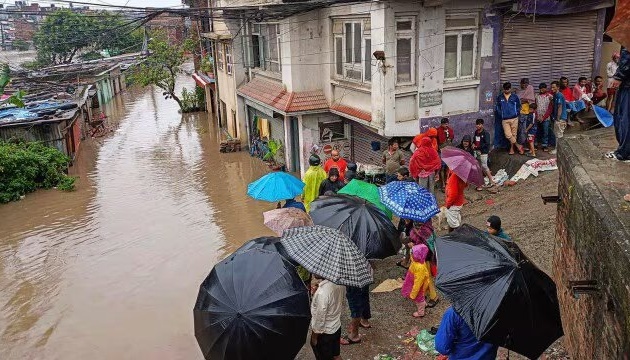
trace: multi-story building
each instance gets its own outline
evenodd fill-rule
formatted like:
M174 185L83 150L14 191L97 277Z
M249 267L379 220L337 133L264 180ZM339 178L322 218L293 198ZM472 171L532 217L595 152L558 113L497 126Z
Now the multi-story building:
M599 56L606 11L614 2L604 0L572 5L565 1L545 0L455 0L335 2L253 1L216 0L211 3L212 31L203 35L213 41L219 121L233 137L249 142L259 133L283 143L286 163L291 171L305 171L310 153L318 153L326 157L331 149L339 149L345 157L357 162L379 164L387 139L393 137L408 139L445 117L449 117L458 137L474 131L474 119L484 118L492 129L494 100L504 81L512 81L516 87L520 79L527 76L534 85L567 76L575 83L578 76L591 76L599 67Z

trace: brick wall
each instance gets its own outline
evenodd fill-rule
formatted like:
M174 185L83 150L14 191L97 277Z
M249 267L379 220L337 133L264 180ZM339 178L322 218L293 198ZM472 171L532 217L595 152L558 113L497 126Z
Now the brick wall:
M559 194L561 198L558 208L556 242L554 249L553 275L557 285L565 335L564 339L566 347L574 359L627 359L630 352L630 252L628 224L630 220L627 213L618 215L618 194L606 191L614 181L616 165L601 159L600 152L591 140L579 136L572 139L563 139L559 144ZM576 298L568 287L571 280L596 280L601 290L599 294L582 294Z

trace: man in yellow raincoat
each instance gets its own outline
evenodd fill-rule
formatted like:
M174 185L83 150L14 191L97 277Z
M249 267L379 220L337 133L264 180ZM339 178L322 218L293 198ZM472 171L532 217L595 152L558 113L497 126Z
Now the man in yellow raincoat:
M309 159L309 168L306 172L302 180L305 184L304 190L303 201L305 207L307 212L311 211L310 210L310 203L315 200L318 196L321 183L327 178L327 175L320 165L321 161L320 157L316 155L311 155Z

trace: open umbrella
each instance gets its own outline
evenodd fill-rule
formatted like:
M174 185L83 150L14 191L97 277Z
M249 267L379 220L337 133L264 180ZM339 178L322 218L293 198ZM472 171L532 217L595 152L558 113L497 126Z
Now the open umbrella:
M480 186L484 185L484 179L482 171L478 161L469 153L461 149L449 146L446 146L441 151L441 157L443 162L458 176L467 183L471 183Z
M398 217L421 222L426 222L439 212L439 210L436 199L431 193L414 182L397 181L393 181L379 188L380 197L383 204L393 211Z
M615 10L615 14L613 18L610 22L607 29L606 29L605 33L611 37L617 42L627 48L630 48L630 2L626 1L617 1L617 5Z
M436 251L438 262L437 288L453 303L454 309L461 315L479 340L502 346L536 360L555 340L563 335L555 283L551 278L533 264L521 251L515 243L498 238L466 224L455 231L436 240Z
M382 211L390 218L392 217L392 212L381 202L379 194L378 186L361 180L353 179L340 190L339 189L338 194L342 194L356 196L363 199L367 200L373 204Z
M313 222L308 214L301 210L296 208L282 208L263 212L264 225L276 233L280 236L282 235L283 231L289 228L313 225Z
M597 118L601 124L605 127L609 127L613 125L613 116L609 111L604 108L600 106L594 105L593 109Z
M302 194L305 184L300 180L292 175L284 172L272 172L249 184L247 194L253 198L259 200L274 202L287 199L291 199L300 194Z
M259 249L254 249L234 254L216 265L201 285L193 312L196 338L205 358L215 360L227 359L231 360L262 359L294 359L305 343L310 321L310 311L308 291L289 262L277 253Z
M344 195L321 197L311 204L310 216L315 224L325 226L339 230L351 239L367 259L382 259L396 254L401 246L398 232L389 218L373 204L359 197Z
M318 275L336 284L361 288L373 282L373 278L369 263L357 247L348 237L338 230L322 226L315 225L306 227L293 228L285 230L281 239L282 244L291 258L313 274Z

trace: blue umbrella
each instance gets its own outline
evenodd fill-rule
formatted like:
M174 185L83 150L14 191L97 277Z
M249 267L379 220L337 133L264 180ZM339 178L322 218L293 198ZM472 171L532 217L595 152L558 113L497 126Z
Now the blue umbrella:
M425 189L413 182L393 181L386 185L379 188L379 192L381 201L384 205L400 218L409 219L421 222L425 222L429 220L435 215L439 213L437 202L435 197Z
M594 111L597 118L604 127L610 127L613 123L613 115L607 110L602 107L598 106L593 106Z
M285 172L272 172L249 184L247 194L253 198L258 200L262 200L272 202L276 202L282 200L291 199L298 195L303 193L303 189L305 185L301 180Z

